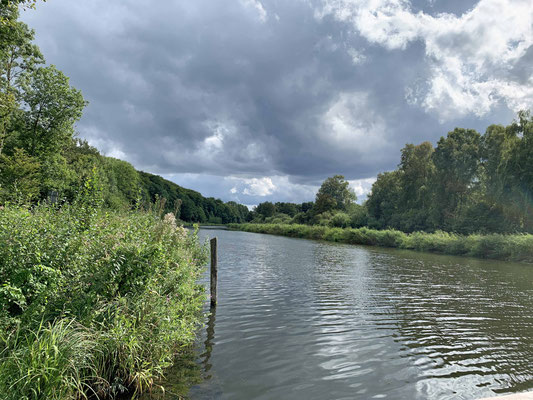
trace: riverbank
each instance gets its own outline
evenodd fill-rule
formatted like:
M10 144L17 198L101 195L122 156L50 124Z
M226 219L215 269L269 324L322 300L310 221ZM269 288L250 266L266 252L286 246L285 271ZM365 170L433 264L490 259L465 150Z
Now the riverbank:
M229 224L230 229L250 232L271 234L299 238L322 240L341 243L377 246L412 250L426 252L510 261L533 263L533 235L527 234L514 234L510 235L492 234L484 235L476 234L465 236L440 231L433 233L417 232L409 234L395 230L376 230L365 228L334 228L322 226L315 226L291 224Z
M203 287L197 283L207 260L207 251L200 243L195 233L176 226L174 215L140 211L122 212L97 209L81 203L75 206L65 205L60 208L37 206L31 209L12 207L0 208L0 391L2 400L34 399L43 398L54 400L86 398L114 398L122 393L132 394L142 392L157 384L181 350L193 342L202 319L202 308L205 298Z

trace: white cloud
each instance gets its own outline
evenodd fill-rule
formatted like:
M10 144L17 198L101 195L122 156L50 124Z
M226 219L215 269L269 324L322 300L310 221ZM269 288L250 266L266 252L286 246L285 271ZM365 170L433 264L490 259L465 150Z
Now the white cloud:
M528 81L519 83L513 75L513 68L533 43L533 2L529 0L480 0L472 10L460 16L448 14L429 15L422 12L413 13L408 0L324 0L324 7L316 13L318 18L330 13L340 20L352 23L363 37L373 43L379 44L389 49L404 49L411 41L420 40L425 44L426 56L430 64L430 79L422 96L412 96L414 89L408 88L406 95L409 102L419 104L428 111L436 112L442 120L471 113L481 116L487 114L495 104L502 102L514 111L533 107L533 76Z
M86 139L90 145L100 150L102 154L106 156L115 158L127 161L129 161L128 155L122 150L122 146L118 143L106 137L106 133L94 127L88 127L83 130L83 134Z
M259 196L263 197L272 194L276 190L276 186L273 183L271 177L262 177L264 178L259 178L245 179L244 181L247 186L243 191L243 194L253 196Z
M364 199L370 193L372 185L376 180L376 177L363 179L353 180L348 180L350 186L354 191L358 198L358 201Z
M225 120L212 120L205 122L205 127L206 125L208 131L212 133L212 134L204 139L202 145L202 150L207 152L214 151L218 151L222 149L224 142L225 138L230 137L237 130L234 124L231 120L227 119Z
M268 177L249 177L229 176L224 178L223 180L232 195L233 200L250 204L253 202L261 202L266 200L273 201L283 201L296 202L309 201L313 200L318 189L318 187L314 185L296 183L291 181L289 175L275 175ZM243 195L248 197L240 197L239 194Z
M221 132L217 132L210 136L204 139L205 149L208 150L218 150L222 148L223 140L223 136Z

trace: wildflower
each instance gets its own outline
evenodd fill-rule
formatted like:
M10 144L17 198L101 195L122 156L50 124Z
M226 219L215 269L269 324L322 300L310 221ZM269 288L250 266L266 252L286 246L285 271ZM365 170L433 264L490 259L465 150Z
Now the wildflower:
M173 228L176 229L177 227L176 223L176 219L173 213L168 213L164 215L163 221L164 223L169 225Z

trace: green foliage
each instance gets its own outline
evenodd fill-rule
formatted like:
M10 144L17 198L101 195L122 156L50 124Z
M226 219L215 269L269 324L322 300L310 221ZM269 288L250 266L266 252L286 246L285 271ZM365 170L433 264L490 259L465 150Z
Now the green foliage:
M3 399L44 399L59 400L80 398L88 390L93 380L97 375L95 364L98 344L95 336L92 332L73 320L63 319L53 323L39 325L35 331L24 333L18 332L4 342L3 352L0 356L0 387L3 391Z
M106 187L105 202L107 206L113 209L118 209L133 205L139 196L140 184L140 176L133 166L127 162L109 157L105 157L102 161L103 171L107 183Z
M38 161L24 152L24 150L16 148L12 155L0 154L0 198L5 202L19 204L29 204L37 198L39 194L40 165Z
M368 213L366 207L358 204L353 204L349 209L348 213L350 220L349 226L356 228L362 227L368 225Z
M377 230L364 227L355 229L351 228L326 227L322 226L269 224L229 224L232 229L258 233L263 233L344 243L388 247L446 254L514 261L533 263L533 235L527 234L504 235L498 234L481 235L477 234L466 236L440 231L432 233L416 232L409 234L399 231L390 229L384 230Z
M281 213L278 213L270 217L265 218L265 223L280 224L285 224L290 223L292 219L289 215Z
M483 136L473 130L457 128L439 140L435 149L427 141L417 146L408 143L402 151L401 163L396 171L380 174L365 205L369 216L369 226L380 229L393 228L407 232L443 230L462 234L533 232L533 174L533 119L528 112L519 112L517 121L506 127L495 125L489 126Z
M21 146L31 155L45 158L63 149L70 141L74 133L73 129L74 123L78 121L86 104L80 92L76 89L70 86L68 78L53 66L35 69L24 81L22 98L24 106L20 119L19 127L20 131L18 141Z
M165 212L175 212L177 202L179 203L180 219L187 222L198 222L202 223L218 221L224 224L228 223L245 222L248 218L249 212L246 206L232 202L225 203L218 199L204 197L198 192L188 189L182 187L159 176L143 172L139 172L141 190L144 197L145 206L153 202L158 198L166 198Z
M274 204L270 202L265 202L258 204L255 209L255 212L261 215L261 216L265 218L273 216L276 211L276 208Z
M349 184L342 175L336 175L326 179L322 184L317 193L315 203L315 213L318 214L328 211L337 210L345 210L356 201L356 194L349 188Z
M400 207L401 189L400 179L401 171L394 171L379 174L376 181L373 185L371 194L367 200L366 205L370 218L370 226L377 227L382 227L393 226L393 219L398 213L398 208Z
M292 218L293 217L301 210L302 206L297 204L284 202L276 202L275 205L275 209L277 213L285 214Z
M333 216L331 220L331 225L335 227L339 227L344 228L349 227L351 223L351 219L349 215L346 213L342 212L338 212L333 215Z
M21 106L20 102L24 92L24 84L38 65L45 62L37 46L32 43L35 33L23 23L18 21L18 11L16 7L6 6L0 8L0 155L3 151L4 145L13 133L13 120Z
M92 203L93 182L88 182L86 194L88 199L73 206L64 205L60 208L41 205L31 209L7 207L0 210L0 333L0 393L7 395L6 399L79 398L81 387L88 396L94 391L102 397L117 395L120 389L143 390L152 385L172 362L179 349L193 341L204 299L203 290L197 283L206 261L206 248L199 245L197 237L178 227L172 213L162 219L154 212L112 212L94 208L92 212L87 211Z

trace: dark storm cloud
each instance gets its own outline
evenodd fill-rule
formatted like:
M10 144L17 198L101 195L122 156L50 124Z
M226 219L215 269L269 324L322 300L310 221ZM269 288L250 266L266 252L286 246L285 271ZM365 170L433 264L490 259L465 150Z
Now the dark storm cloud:
M225 199L233 198L248 204L268 199L301 201L310 199L315 186L327 176L340 172L352 180L368 178L395 167L399 159L399 150L405 143L436 139L457 125L479 128L486 126L488 120L469 115L441 124L437 115L406 99L406 93L425 93L430 75L423 41L413 41L401 49L388 49L361 36L352 24L329 15L317 17L321 2L302 1L250 0L145 2L140 0L79 2L53 0L24 15L23 19L37 31L37 40L49 62L58 65L91 103L78 127L81 134L109 155L125 158L138 168L166 175L177 182ZM412 6L426 12L452 12L450 1L444 10L441 3L418 0ZM472 8L476 2L453 2L460 13ZM509 112L504 106L497 115L509 118ZM280 177L273 180L276 191L264 177ZM518 74L528 67L517 65Z

